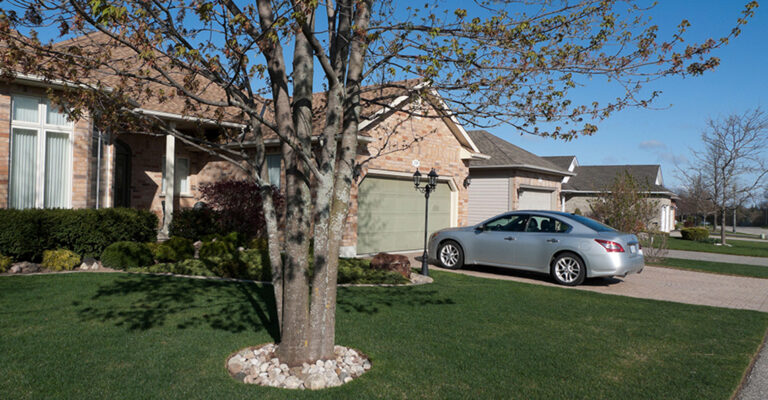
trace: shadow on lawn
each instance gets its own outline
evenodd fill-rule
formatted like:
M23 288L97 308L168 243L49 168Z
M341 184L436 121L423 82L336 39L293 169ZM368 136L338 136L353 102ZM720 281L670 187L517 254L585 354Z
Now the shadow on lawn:
M247 330L258 331L265 328L275 341L279 341L279 333L272 286L243 282L233 282L177 278L160 276L135 275L121 277L110 283L100 287L88 302L75 302L74 306L86 306L78 311L82 320L114 321L117 326L124 326L129 330L146 330L169 323L176 323L179 330L206 325L212 328L236 333Z
M421 307L431 305L450 305L457 304L450 298L437 298L438 291L434 289L427 289L423 286L419 287L412 287L363 288L352 288L353 290L358 289L362 289L366 292L355 295L349 292L350 288L339 288L339 295L337 299L337 311L349 313L355 312L365 314L372 315L379 312L381 307Z

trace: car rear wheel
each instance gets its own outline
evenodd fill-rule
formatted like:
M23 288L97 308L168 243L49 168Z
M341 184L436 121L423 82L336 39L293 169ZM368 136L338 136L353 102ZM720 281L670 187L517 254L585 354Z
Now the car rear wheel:
M576 286L582 283L586 276L586 269L584 264L580 257L573 253L567 252L560 254L554 258L551 264L551 274L554 280L559 284L567 286Z
M452 269L462 268L464 260L463 251L458 243L449 240L440 244L437 251L438 261L443 268Z

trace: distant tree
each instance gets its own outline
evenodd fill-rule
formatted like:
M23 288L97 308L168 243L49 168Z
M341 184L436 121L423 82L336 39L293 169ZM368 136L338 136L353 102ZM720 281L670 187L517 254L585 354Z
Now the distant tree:
M740 114L733 114L720 119L708 119L706 130L702 133L703 149L694 152L695 161L689 170L700 174L706 184L706 197L712 201L721 215L720 238L722 244L726 244L725 228L727 211L738 208L768 187L768 124L768 117L759 107ZM686 172L689 181L694 180L694 173Z
M678 192L680 198L677 202L678 211L677 214L683 216L694 216L694 223L699 222L697 217L701 216L705 220L708 215L716 211L715 205L709 197L709 193L705 179L700 171L693 171L683 175L683 184L681 188Z
M591 213L592 217L620 231L635 234L649 230L653 220L658 213L659 206L658 201L651 198L650 193L650 185L646 182L639 181L626 171L616 177L611 185L607 187L594 200L590 201Z
M659 231L658 227L651 223L658 213L659 207L659 201L652 198L650 192L650 183L638 181L634 176L625 171L614 179L613 183L609 186L595 199L590 202L591 212L592 217L620 231L637 235L641 242L646 259L650 261L657 261L665 257L667 252L667 234Z

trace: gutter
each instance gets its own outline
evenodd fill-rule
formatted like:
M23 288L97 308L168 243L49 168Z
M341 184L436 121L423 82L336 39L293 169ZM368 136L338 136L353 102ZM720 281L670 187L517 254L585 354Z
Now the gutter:
M481 166L469 166L470 170L475 169L516 169L532 171L539 172L544 172L556 175L565 176L576 176L576 173L569 172L560 170L556 170L527 164L511 164L507 165L503 165Z

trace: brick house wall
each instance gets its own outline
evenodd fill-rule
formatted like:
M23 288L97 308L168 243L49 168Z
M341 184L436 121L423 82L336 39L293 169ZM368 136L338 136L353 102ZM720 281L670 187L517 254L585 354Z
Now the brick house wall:
M457 226L463 226L467 224L468 204L468 193L462 184L469 174L468 161L460 159L462 146L448 126L442 119L433 117L410 117L406 112L396 112L373 128L364 132L374 140L361 148L357 161L362 161L370 157L376 157L364 164L359 183L369 170L373 170L412 175L415 170L411 161L419 159L421 173L425 174L433 167L441 178L451 179L457 191ZM341 247L352 247L357 245L357 218L358 214L357 201L358 185L352 184L350 199L350 206L341 243ZM435 115L432 108L430 115Z

